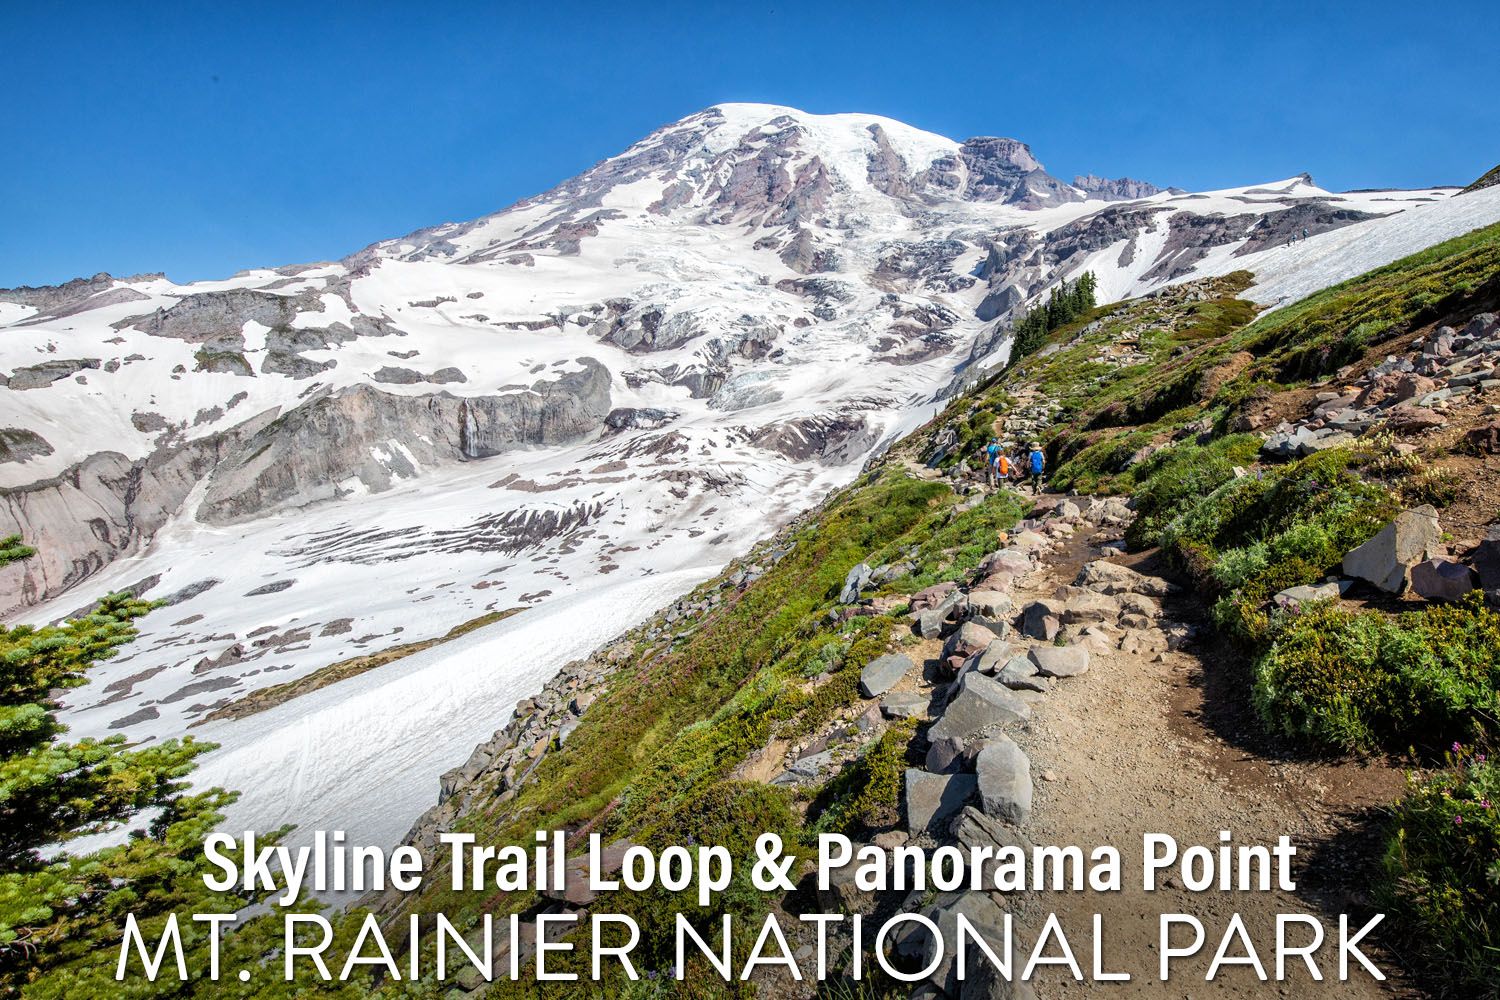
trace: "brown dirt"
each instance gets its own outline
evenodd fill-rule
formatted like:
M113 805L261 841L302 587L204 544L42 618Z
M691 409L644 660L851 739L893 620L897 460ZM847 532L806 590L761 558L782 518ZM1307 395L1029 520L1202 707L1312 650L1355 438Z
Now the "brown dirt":
M1337 945L1318 953L1326 981L1316 983L1296 958L1285 982L1262 983L1244 966L1227 967L1210 983L1203 976L1233 914L1240 913L1269 975L1275 976L1275 916L1279 913L1315 913L1337 942L1338 913L1349 912L1355 929L1368 920L1371 902L1365 893L1379 847L1374 816L1402 790L1402 773L1384 762L1314 761L1287 757L1267 740L1248 705L1243 669L1220 649L1195 649L1154 655L1095 654L1089 674L1059 684L1018 740L1030 755L1037 780L1030 838L1037 844L1114 845L1123 857L1123 892L1052 893L1024 900L1016 910L1023 926L1034 934L1049 911L1057 913L1086 977L1092 961L1092 914L1102 914L1104 969L1132 973L1128 983L1077 983L1065 969L1047 969L1033 985L1044 1000L1095 992L1144 997L1409 997L1417 995L1384 941L1365 950L1391 981L1378 984L1356 966L1348 983L1337 982ZM1187 891L1175 874L1170 885L1147 894L1142 887L1142 837L1151 832L1171 834L1184 850L1196 844L1216 848L1223 829L1232 830L1234 844L1274 844L1283 833L1295 844L1294 891ZM1207 938L1202 954L1174 962L1169 983L1158 980L1158 916L1162 913L1189 913L1203 922ZM1032 587L1039 592L1070 582L1089 550L1075 540ZM1167 618L1191 623L1202 612L1191 599L1167 601ZM1130 558L1143 572L1154 569L1150 554Z

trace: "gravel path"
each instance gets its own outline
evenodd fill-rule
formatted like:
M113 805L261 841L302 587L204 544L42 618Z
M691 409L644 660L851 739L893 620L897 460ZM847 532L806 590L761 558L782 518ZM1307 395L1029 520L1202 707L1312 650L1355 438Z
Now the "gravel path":
M1365 949L1391 981L1378 983L1351 961L1350 981L1338 982L1338 913L1351 912L1351 928L1360 928L1371 913L1358 887L1368 884L1370 811L1400 794L1401 774L1385 766L1288 760L1266 756L1247 728L1240 685L1237 708L1213 705L1214 691L1235 686L1216 675L1230 670L1223 659L1190 649L1156 653L1095 652L1089 673L1054 689L1043 711L1016 737L1030 756L1038 781L1029 837L1037 844L1115 845L1122 853L1123 892L1058 893L1025 899L1016 908L1022 926L1035 933L1051 910L1058 914L1086 977L1093 961L1092 916L1102 914L1104 970L1131 972L1130 983L1077 983L1065 969L1047 969L1033 983L1043 1000L1097 992L1146 997L1416 997L1389 951ZM1217 848L1221 830L1232 830L1234 844L1273 844L1285 833L1299 851L1291 866L1297 892L1188 891L1174 873L1168 885L1148 894L1142 887L1142 837L1151 832L1171 834L1184 849L1199 844ZM1276 913L1308 913L1320 916L1332 934L1317 958L1326 980L1316 983L1298 958L1291 958L1286 981L1262 983L1247 966L1228 966L1211 983L1203 978L1234 913L1241 914L1268 975L1275 979ZM1208 931L1201 954L1174 961L1169 983L1158 979L1158 913L1192 913ZM1080 565L1094 556L1081 538L1053 557L1051 571L1027 582L1036 596L1071 581ZM1168 616L1193 613L1168 601ZM1186 944L1191 931L1181 927L1173 943Z

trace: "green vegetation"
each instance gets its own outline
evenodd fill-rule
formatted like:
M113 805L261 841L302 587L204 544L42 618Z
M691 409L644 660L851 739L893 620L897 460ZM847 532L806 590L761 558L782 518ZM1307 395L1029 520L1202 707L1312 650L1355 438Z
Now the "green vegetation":
M1052 289L1046 302L1029 309L1014 325L1010 359L1011 365L1040 348L1050 333L1071 323L1095 309L1097 283L1093 272L1086 272L1072 282L1065 281Z
M1286 734L1335 748L1357 751L1387 750L1400 752L1413 744L1430 755L1453 743L1494 744L1500 736L1500 617L1475 594L1459 604L1433 606L1392 617L1374 611L1350 612L1326 605L1279 619L1272 628L1272 642L1255 664L1255 701L1263 716Z
M1500 999L1500 979L1494 974L1500 961L1500 767L1472 749L1455 744L1446 769L1425 780L1412 777L1408 794L1398 807L1384 858L1388 882L1383 890L1385 908L1422 942L1420 960L1447 989L1448 995L1484 1000Z
M24 544L20 535L14 534L0 539L0 568L28 558L35 554L35 549Z

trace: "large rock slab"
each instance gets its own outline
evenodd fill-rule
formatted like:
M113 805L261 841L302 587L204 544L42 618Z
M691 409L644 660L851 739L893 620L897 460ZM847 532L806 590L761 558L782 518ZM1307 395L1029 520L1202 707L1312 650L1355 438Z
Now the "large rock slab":
M867 698L877 697L891 690L914 665L912 660L902 654L886 654L875 659L865 666L861 672L860 685L861 694Z
M1419 563L1411 568L1410 583L1413 592L1427 600L1456 601L1474 589L1474 573L1469 567L1450 559L1434 558Z
M977 778L971 774L933 774L917 768L909 768L905 773L904 799L907 827L913 833L939 829L965 806L977 789Z
M1130 593L1159 598L1167 596L1177 588L1164 578L1142 574L1132 569L1104 560L1095 560L1084 565L1075 579L1075 586L1084 587L1104 594L1115 595Z
M1090 657L1087 649L1080 645L1068 646L1039 646L1030 650L1028 656L1037 668L1037 672L1044 676L1062 678L1077 676L1087 672L1089 668Z
M971 672L965 675L956 694L942 715L927 733L930 740L953 738L966 741L993 730L1030 719L1032 709L1023 699L994 679L981 674Z
M1009 595L995 591L981 590L970 591L968 598L969 607L974 611L989 618L1003 618L1011 614L1014 609L1014 602Z
M1061 622L1068 624L1090 624L1117 621L1121 610L1120 602L1107 595L1088 590L1084 590L1067 596L1059 609Z
M1373 538L1349 552L1343 560L1343 575L1368 581L1384 591L1400 594L1408 586L1412 566L1436 555L1442 538L1435 507L1424 505L1413 510L1403 512L1379 531Z
M979 753L974 764L983 812L1018 826L1024 826L1029 819L1032 802L1033 790L1029 758L1016 744L1006 737L989 742Z

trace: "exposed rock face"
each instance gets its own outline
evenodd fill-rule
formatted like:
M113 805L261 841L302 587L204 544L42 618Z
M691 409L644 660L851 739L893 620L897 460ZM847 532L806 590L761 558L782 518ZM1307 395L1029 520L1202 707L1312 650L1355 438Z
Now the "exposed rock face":
M53 454L53 448L39 433L21 428L7 427L0 429L0 464L15 462L25 463L30 458Z
M217 467L199 516L212 523L226 523L281 507L298 506L339 497L352 477L376 493L417 474L419 466L494 455L523 444L554 444L573 440L599 429L610 409L609 372L595 360L584 358L581 371L537 383L528 391L504 395L460 398L444 393L420 396L393 395L362 384L336 393L322 393L265 425L244 444L243 457L235 456Z
M223 453L232 449L269 417L263 414L229 433L161 449L136 462L114 452L96 454L61 474L23 487L0 490L0 535L19 533L39 551L32 558L0 569L0 614L50 598L98 571L116 557L140 547L178 509L194 485L208 474Z
M1074 176L1073 186L1081 189L1093 197L1109 200L1136 200L1148 198L1160 193L1164 190L1147 182L1124 177L1112 180L1090 174Z
M99 369L101 364L100 359L56 359L29 366L14 368L6 386L13 391L20 391L47 387L60 380L87 369Z

